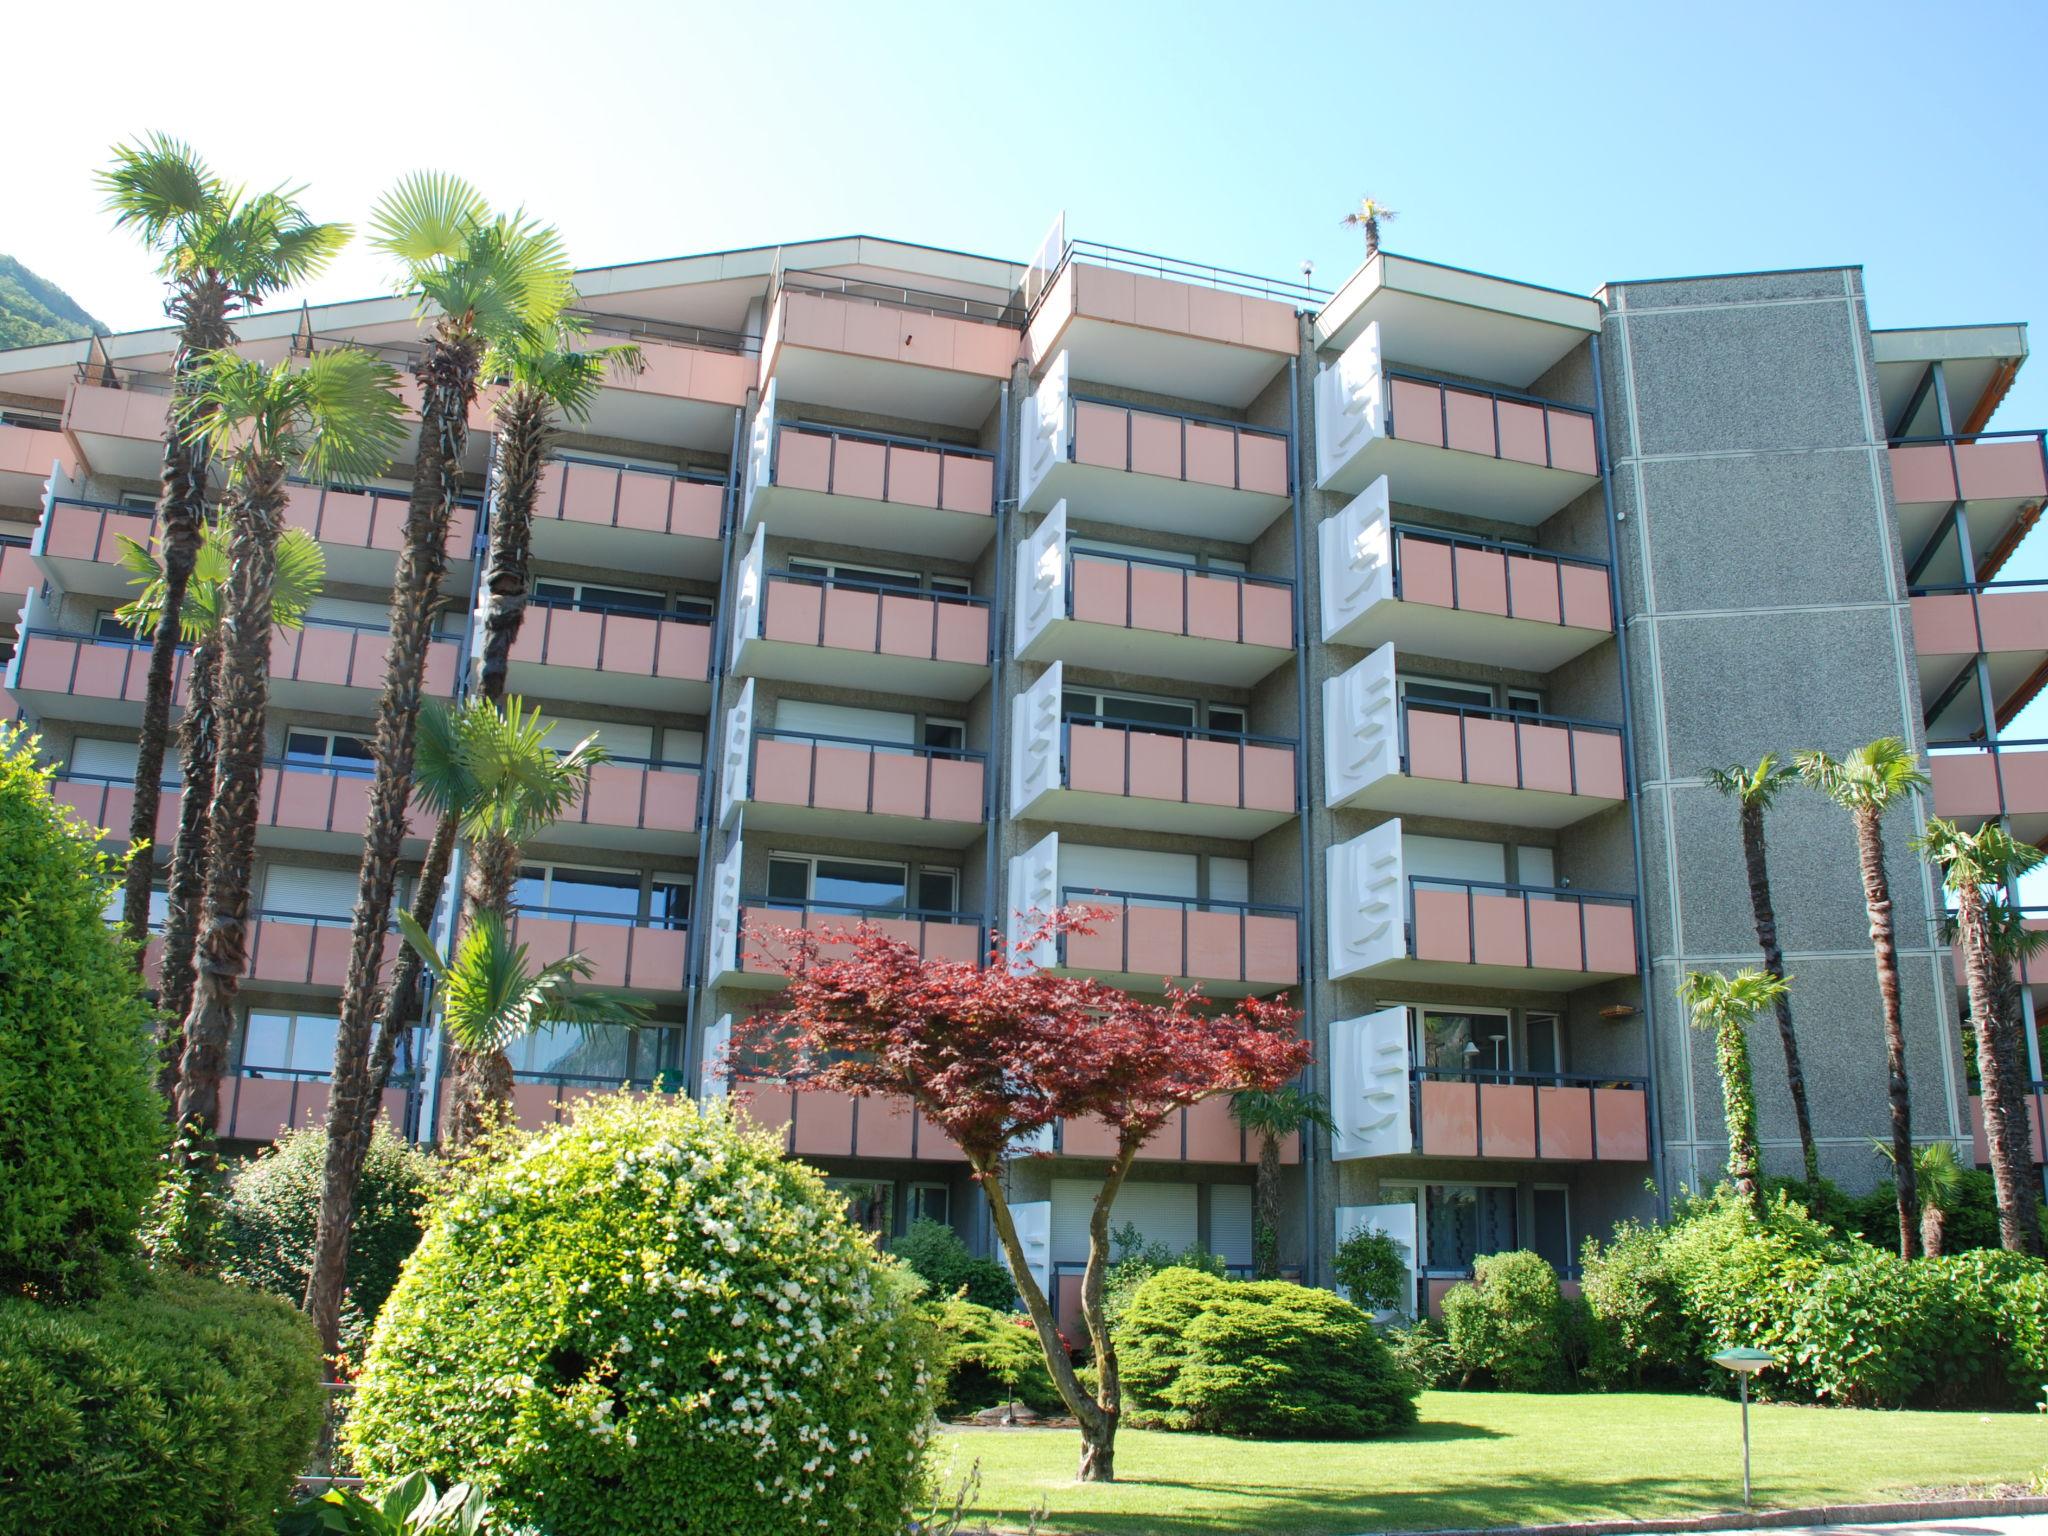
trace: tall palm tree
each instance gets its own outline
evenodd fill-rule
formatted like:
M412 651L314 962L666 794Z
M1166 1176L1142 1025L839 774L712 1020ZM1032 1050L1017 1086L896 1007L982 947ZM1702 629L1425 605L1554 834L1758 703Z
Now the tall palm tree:
M216 687L217 753L209 814L202 917L196 944L193 995L186 1017L176 1119L187 1133L213 1134L240 976L247 962L247 926L265 732L278 548L290 474L360 483L383 472L400 442L402 411L392 370L363 352L339 351L316 356L304 368L268 367L217 350L196 367L211 450L228 462L228 570L221 593Z
M1281 1207L1279 1143L1288 1135L1312 1125L1334 1136L1337 1128L1322 1096L1292 1084L1272 1090L1246 1090L1232 1096L1231 1113L1240 1126L1259 1139L1259 1156L1255 1178L1253 1247L1255 1275L1262 1280L1279 1278L1278 1237Z
M1341 222L1343 227L1361 230L1366 241L1366 254L1368 261L1380 251L1381 225L1394 221L1398 216L1396 211L1370 197L1361 197L1356 210L1346 215Z
M469 417L491 350L543 344L573 296L572 268L557 231L518 214L496 216L480 193L454 176L422 172L400 182L373 210L373 244L397 261L405 290L416 295L421 319L432 323L415 373L421 386L420 428L412 491L391 603L391 632L375 735L377 766L365 831L363 860L338 1028L322 1198L305 1305L330 1355L336 1349L354 1197L381 1093L372 1071L372 1024L380 1011L379 980L383 933L389 925L408 810L426 658L446 567L445 543L452 507L459 496ZM436 838L437 849L446 866L449 840Z
M431 705L422 716L416 768L416 793L431 810L456 818L470 853L464 889L464 924L494 917L501 928L508 928L523 844L558 819L586 791L591 768L605 758L593 736L560 754L548 745L549 724L537 709L528 713L516 697L500 705L474 697L452 712ZM483 1105L509 1095L511 1067L499 1045L471 1051L452 1027L454 1100L448 1141L458 1147L473 1139L482 1124L477 1112ZM411 947L431 969L434 953L414 943ZM410 915L404 920L423 933L426 926Z
M2018 1252L2039 1252L2041 1242L2031 1170L2024 1074L2008 1070L2018 1062L2019 1017L2002 1005L2000 980L2004 965L1993 901L1986 888L2008 887L2042 862L2043 852L2015 839L1996 821L1967 833L1951 820L1932 818L1914 846L1944 871L1944 883L1956 900L1956 934L1962 952L1976 1047L1982 1109L1999 1211L2001 1246Z
M1764 819L1779 790L1797 778L1797 769L1767 752L1753 769L1741 764L1704 770L1707 783L1737 801L1753 916L1765 973L1783 979L1784 969L1769 876ZM1817 1187L1820 1171L1799 1049L1793 1027L1788 989L1779 989L1774 1003L1808 1187Z
M496 1123L511 1104L514 1089L509 1047L536 1029L568 1025L591 1037L606 1027L637 1025L645 1009L639 1000L576 985L591 972L590 962L578 952L533 970L527 945L512 943L503 915L489 910L472 916L452 954L438 952L428 932L406 912L398 918L406 939L441 985L443 1025L452 1046L470 1065L458 1080L461 1092L451 1108L447 1140L452 1149L466 1148Z
M1724 1119L1729 1139L1728 1170L1737 1190L1756 1216L1764 1214L1753 1080L1747 1038L1747 1026L1787 989L1789 979L1751 968L1730 976L1717 972L1688 971L1678 992L1695 1026L1715 1036L1717 1069L1723 1086Z
M228 528L219 517L208 520L185 592L180 621L181 642L190 648L186 704L180 722L182 800L179 825L170 860L158 999L164 1022L163 1055L157 1083L168 1105L175 1102L183 1040L182 1026L194 987L193 952L199 922L216 754L215 675L221 617L230 568ZM298 629L325 582L324 553L310 532L287 528L277 542L271 619L277 629ZM136 631L155 628L168 604L169 582L166 571L146 545L120 535L120 559L140 592L115 615Z
M210 450L206 406L194 372L200 356L234 342L233 319L281 289L318 274L351 236L348 225L312 223L298 203L296 191L283 189L251 195L220 180L188 145L159 133L113 149L114 165L96 175L118 227L132 227L160 259L159 270L169 287L166 311L178 327L173 392L156 517L164 565L165 599L155 624L142 723L130 837L134 849L154 839L184 595L201 542ZM123 923L139 954L147 933L153 858L131 859L124 884Z
M1902 1258L1913 1258L1918 1242L1918 1205L1912 1153L1910 1102L1901 1011L1899 966L1882 826L1884 814L1930 782L1903 739L1889 737L1878 739L1838 759L1822 751L1800 752L1795 759L1802 779L1829 796L1852 816L1858 844L1859 861L1878 980L1887 1055L1888 1085Z

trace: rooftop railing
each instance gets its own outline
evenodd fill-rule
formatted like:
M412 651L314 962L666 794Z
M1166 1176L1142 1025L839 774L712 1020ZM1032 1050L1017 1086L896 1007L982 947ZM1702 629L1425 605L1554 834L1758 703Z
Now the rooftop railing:
M568 312L591 335L631 341L652 341L743 354L758 353L759 340L741 333L711 327L577 308Z
M781 290L813 293L904 310L1020 329L1026 320L1022 310L1015 302L985 300L804 269L791 269L780 274Z
M1298 308L1319 308L1330 296L1329 292L1302 281L1272 278L1207 263L1196 262L1096 241L1068 240L1057 263L1042 278L1030 294L1030 315L1034 315L1070 264L1080 262L1287 303Z

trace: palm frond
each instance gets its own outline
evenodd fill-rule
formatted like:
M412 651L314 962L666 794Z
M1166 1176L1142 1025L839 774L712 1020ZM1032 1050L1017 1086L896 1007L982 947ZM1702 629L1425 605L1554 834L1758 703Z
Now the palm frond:
M1883 811L1915 788L1925 788L1929 781L1907 744L1899 737L1885 737L1872 741L1839 758L1822 751L1802 751L1795 756L1797 771L1804 782L1828 795L1846 809Z
M586 790L591 769L608 757L593 735L561 753L547 743L553 727L538 708L528 711L518 697L506 699L503 710L487 699L471 698L452 712L423 711L418 760L419 789L437 811L459 815L465 835L474 838L493 834L523 843L560 818Z
M182 225L202 221L226 198L227 190L189 144L158 132L113 147L114 165L95 174L95 180L106 196L105 209L115 214L115 227L136 226L146 244L160 248Z
M513 942L501 915L486 911L473 916L452 955L437 955L429 937L409 915L401 920L406 937L443 985L443 1021L451 1043L473 1054L504 1050L535 1028L568 1025L587 1030L638 1024L646 1013L645 1003L612 992L575 986L592 971L591 963L579 952L533 970L527 945Z
M1710 787L1737 800L1740 805L1768 809L1774 802L1778 791L1798 777L1797 767L1781 762L1776 753L1766 753L1754 768L1739 763L1721 767L1710 767L1702 770L1702 777Z
M1677 990L1696 1027L1712 1030L1726 1023L1744 1024L1775 1004L1777 998L1789 990L1790 977L1780 978L1754 967L1731 975L1713 971L1688 971Z
M471 805L481 795L481 789L469 754L464 751L454 712L431 700L422 706L417 724L413 793L438 817Z
M273 623L286 630L299 627L324 586L325 556L316 539L304 529L286 528L278 540L273 595ZM206 523L181 607L180 628L182 641L190 646L204 643L216 630L220 619L222 592L229 569L226 524L217 516ZM121 561L138 593L114 612L119 621L140 632L151 632L161 617L165 596L163 568L154 551L127 535L117 535Z
M459 255L475 230L490 218L489 205L480 192L457 175L430 171L407 175L378 200L372 211L370 244L396 258L408 271L403 286L408 289L420 283L419 270Z
M315 354L295 375L308 431L296 455L302 474L319 481L361 482L383 473L401 447L406 433L405 408L398 394L398 376L389 365L360 349L345 347Z
M2013 837L2005 827L1992 821L1970 833L1951 820L1935 817L1929 819L1924 832L1913 840L1912 846L1930 861L1943 867L1947 889L2007 885L2042 864L2043 851Z

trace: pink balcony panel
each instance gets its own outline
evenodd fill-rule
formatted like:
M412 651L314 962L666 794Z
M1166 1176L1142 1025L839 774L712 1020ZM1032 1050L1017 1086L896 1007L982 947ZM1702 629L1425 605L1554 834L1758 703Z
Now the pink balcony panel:
M66 477L75 478L78 472L77 457L62 432L27 426L0 424L0 474L18 474L47 478L55 464Z
M1418 1086L1420 1146L1425 1154L1436 1156L1473 1157L1478 1155L1478 1101L1470 1083L1424 1079Z
M1957 500L2019 500L2048 498L2048 469L2044 469L2040 443L2034 438L1956 443L1952 452L1948 443L1906 444L1889 449L1896 501L1903 503L1951 503Z
M1285 496L1288 492L1286 439L1279 435L1189 419L1178 415L1080 400L1074 404L1074 460L1081 464L1266 495Z
M1626 904L1524 898L1520 895L1426 887L1414 890L1415 932L1412 940L1416 959L1517 968L1634 974L1636 970L1632 913Z
M754 363L745 356L673 343L642 336L633 340L640 350L640 367L636 370L608 370L603 381L606 388L736 407L744 404L746 392L756 381Z
M1482 1144L1486 1156L1504 1158L1529 1158L1535 1156L1537 1145L1537 1118L1534 1088L1528 1085L1487 1083L1479 1086L1478 1099Z
M51 504L43 549L49 558L112 564L120 561L122 535L148 546L154 522L149 514L135 514L59 500Z
M1646 1161L1648 1156L1647 1106L1645 1093L1638 1089L1591 1088L1595 1141L1595 1158L1601 1161Z
M1066 965L1075 969L1121 973L1144 978L1186 977L1190 979L1281 986L1297 981L1297 922L1292 916L1273 916L1227 909L1209 911L1123 903L1115 898L1077 897L1080 902L1106 908L1109 915L1095 921L1095 934L1070 934L1066 940Z
M71 433L155 441L164 437L170 401L168 395L140 389L113 388L94 384L80 383L73 385L63 416L64 427Z
M1172 568L1081 557L1071 563L1074 619L1081 621L1285 649L1293 648L1291 597L1287 587L1201 575Z
M331 1094L325 1081L236 1075L221 1081L218 1105L219 1129L224 1139L270 1141L289 1129L299 1129L324 1122ZM379 1116L389 1127L402 1125L405 1112L405 1090L388 1088L382 1095Z
M561 1123L568 1118L576 1102L598 1092L594 1087L567 1084L514 1082L512 1112L521 1129L536 1130Z
M1401 600L1499 616L1599 630L1612 629L1612 613L1607 576L1597 567L1448 543L1404 533L1397 535Z
M577 461L552 461L543 467L537 501L537 516L582 525L611 527L705 539L718 538L725 487L718 483L689 480L662 473Z
M51 783L52 799L69 807L87 824L103 830L112 841L125 842L129 834L135 794L134 786L128 784L58 778ZM161 791L152 841L160 858L166 858L177 834L181 804L181 791L173 786Z
M768 582L761 631L765 639L881 654L981 666L988 662L988 611L982 606L927 598L772 579Z
M6 545L0 547L0 595L23 597L40 587L42 579L30 549L26 546Z
M2044 1147L2048 1147L2048 1097L2037 1091L2028 1091L2023 1100L2030 1145L2031 1161L2037 1164L2044 1162ZM1972 1094L1968 1103L1973 1136L1975 1165L1988 1166L1990 1159L1981 1094Z
M842 1093L812 1092L797 1093L789 1148L795 1155L852 1155L853 1144L854 1101Z
M314 924L277 919L262 919L250 925L248 978L261 982L339 990L345 982L352 939L347 921ZM390 966L399 943L396 934L386 934L379 968Z
M998 380L1007 378L1018 351L1015 334L1005 328L948 316L906 311L825 294L786 290L780 309L779 345L838 352L849 355L963 372Z
M292 485L288 490L284 519L287 526L301 529L322 543L396 554L404 547L409 498L397 492L378 493L312 485ZM467 558L475 532L477 508L459 503L451 509L445 548L452 558Z
M858 915L820 912L802 913L788 908L744 907L739 945L742 968L756 973L785 971L788 963L788 944L779 936L783 930L805 929L820 936L820 949L827 952L839 948L832 936L853 933L863 921ZM980 925L973 921L948 922L940 918L894 918L884 916L867 920L882 934L918 950L925 958L979 966L985 959Z
M1952 752L1932 756L1931 765L1936 814L1946 818L1981 819L2008 813L2048 813L2048 751L2009 751L1994 755L1988 752Z
M1076 261L1067 264L1043 302L1028 334L1033 357L1048 358L1062 329L1073 319L1090 319L1160 331L1269 352L1291 354L1298 344L1292 307L1282 302Z
M1962 656L1976 654L1980 649L1988 654L2048 650L2048 591L1937 592L1910 599L1917 655L1927 656Z
M1291 748L1112 729L1076 723L1068 726L1068 787L1082 791L1291 813L1294 808L1294 756Z
M1622 799L1624 782L1620 738L1617 732L1452 714L1417 706L1406 710L1410 775L1417 777L1610 799Z
M696 827L699 775L688 769L658 769L623 763L605 763L592 769L589 787L575 808L562 820L569 824L676 833L690 832Z
M263 824L279 829L359 835L368 821L372 779L367 776L332 772L315 768L265 768L260 789L259 813ZM416 803L408 811L408 836L419 839L431 838L437 822L433 813Z
M1574 1086L1539 1086L1536 1091L1541 1157L1546 1160L1575 1161L1592 1161L1595 1151L1593 1128L1593 1100L1586 1088Z
M983 819L982 764L976 760L943 759L901 752L880 752L792 738L764 737L755 747L753 798L766 803L943 821L979 822Z
M513 661L634 676L700 682L708 678L710 626L671 618L544 607L530 608L512 650Z
M1399 440L1589 475L1598 473L1592 419L1588 413L1497 397L1465 389L1398 377L1391 380L1391 434Z

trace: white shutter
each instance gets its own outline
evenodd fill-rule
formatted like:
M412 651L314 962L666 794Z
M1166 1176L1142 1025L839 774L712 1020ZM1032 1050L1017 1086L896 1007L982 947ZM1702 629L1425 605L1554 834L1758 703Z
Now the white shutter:
M308 610L312 618L367 624L381 628L389 626L389 608L387 604L343 599L321 596L313 600Z
M909 745L916 741L915 718L907 714L795 699L781 699L776 702L772 729Z
M1136 557L1142 560L1167 563L1192 568L1197 564L1197 558L1194 554L1177 549L1127 544L1090 538L1073 540L1071 547L1076 556L1097 554L1109 557Z
M1407 876L1434 876L1443 879L1504 883L1506 879L1505 849L1503 844L1427 836L1409 835L1402 838L1403 863Z
M1209 1248L1231 1265L1250 1265L1254 1262L1253 1245L1253 1186L1239 1184L1211 1184L1209 1188Z
M88 738L80 738L75 743L69 757L69 769L75 773L101 775L111 778L132 780L138 764L139 742Z
M357 870L311 868L273 864L266 873L261 907L264 912L342 918L352 915L358 891L359 879Z
M608 753L621 757L649 758L653 756L653 728L647 725L592 721L570 717L548 717L546 744L553 749L565 751L593 733Z
M1062 887L1080 893L1096 891L1139 893L1170 897L1195 897L1197 890L1197 858L1193 855L1062 842L1060 850L1059 877Z
M1130 1223L1136 1225L1147 1243L1162 1243L1177 1253L1198 1241L1198 1186L1192 1183L1164 1182L1125 1183L1112 1206L1110 1222L1112 1230ZM1052 1259L1060 1263L1082 1263L1088 1258L1088 1225L1099 1184L1093 1181L1054 1179L1052 1190Z
M1518 884L1551 887L1556 886L1554 852L1550 848L1521 846L1517 850Z
M666 761L702 765L705 739L702 731L668 726L662 730L660 756Z
M1247 860L1231 857L1212 857L1209 861L1209 898L1219 901L1249 903L1249 864Z

